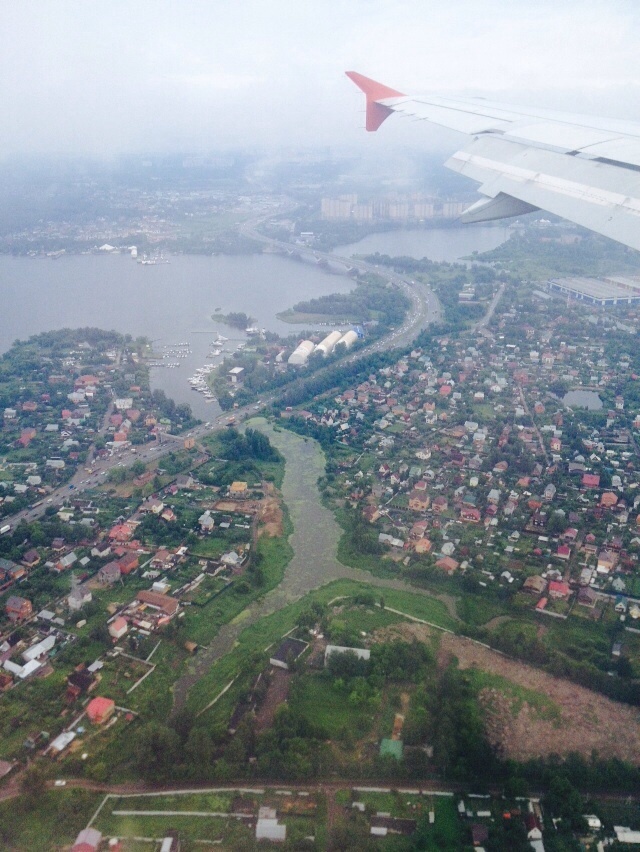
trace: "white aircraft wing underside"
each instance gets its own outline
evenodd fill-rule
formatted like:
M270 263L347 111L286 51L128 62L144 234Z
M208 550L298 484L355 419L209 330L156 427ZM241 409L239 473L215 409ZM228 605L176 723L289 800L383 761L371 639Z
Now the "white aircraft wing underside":
M434 96L406 96L354 72L346 72L367 95L367 130L375 130L392 111L417 120L427 121L473 136L471 141L447 161L448 167L481 183L479 190L485 198L462 215L462 220L478 222L540 209L556 214L640 251L640 123L586 116L496 103L478 98L463 99Z

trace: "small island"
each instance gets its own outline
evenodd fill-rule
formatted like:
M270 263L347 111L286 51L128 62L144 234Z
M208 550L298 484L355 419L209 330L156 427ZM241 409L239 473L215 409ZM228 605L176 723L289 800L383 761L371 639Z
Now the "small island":
M212 318L217 321L242 330L252 326L256 322L255 318L251 317L244 312L231 312L227 314L222 314L217 312Z

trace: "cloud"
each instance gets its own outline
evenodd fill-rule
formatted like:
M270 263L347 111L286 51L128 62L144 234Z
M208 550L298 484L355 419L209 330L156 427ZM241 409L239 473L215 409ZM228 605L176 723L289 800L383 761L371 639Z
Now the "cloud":
M237 0L232 4L202 0L112 0L107 6L70 0L23 0L0 9L0 152L65 150L109 153L158 145L183 149L263 143L388 145L403 140L415 145L432 138L425 129L406 122L389 122L373 141L362 134L362 99L342 71L352 68L406 90L485 95L506 100L640 120L640 74L637 61L640 20L632 0L555 0L398 0L297 0Z

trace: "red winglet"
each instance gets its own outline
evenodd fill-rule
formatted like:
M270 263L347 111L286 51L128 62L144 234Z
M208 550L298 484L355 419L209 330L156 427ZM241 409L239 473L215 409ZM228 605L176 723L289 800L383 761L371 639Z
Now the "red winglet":
M390 108L378 103L379 100L394 97L402 97L403 93L393 89L353 71L347 71L346 74L366 95L366 127L367 131L375 131L392 112Z

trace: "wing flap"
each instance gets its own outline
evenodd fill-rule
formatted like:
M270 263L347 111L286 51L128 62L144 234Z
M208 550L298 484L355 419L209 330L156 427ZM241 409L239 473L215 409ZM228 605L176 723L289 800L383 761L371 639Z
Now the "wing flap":
M392 111L417 120L425 120L475 137L472 142L448 160L448 167L479 182L481 193L488 199L463 214L464 221L484 221L504 215L519 215L527 209L541 208L640 250L640 123L579 115L496 103L479 98L454 98L426 95L408 96L354 72L346 73L365 92L367 100L367 130L375 130Z
M495 198L502 194L568 219L640 250L640 173L626 172L613 166L587 159L569 158L558 152L531 149L522 144L482 136L462 150L453 155L447 163L448 167L481 183L479 191L490 198Z

